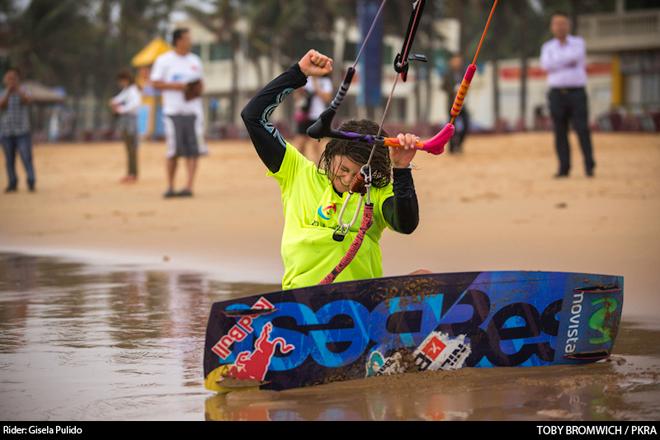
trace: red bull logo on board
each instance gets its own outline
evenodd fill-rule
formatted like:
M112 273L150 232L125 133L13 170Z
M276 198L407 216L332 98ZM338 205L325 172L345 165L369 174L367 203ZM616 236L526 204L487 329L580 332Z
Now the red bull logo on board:
M223 360L228 358L232 354L231 346L236 342L243 341L246 337L254 332L254 328L252 326L254 317L250 316L244 316L231 328L227 334L220 338L220 340L210 349ZM269 309L274 309L274 305L262 296L251 308L260 310Z
M263 381L268 370L272 359L275 353L275 349L279 346L279 350L284 354L288 353L295 349L294 344L288 344L281 336L270 341L270 337L273 327L270 322L263 326L260 336L255 343L255 347L253 351L244 351L238 354L236 361L228 370L227 376L237 379L246 380L254 380Z

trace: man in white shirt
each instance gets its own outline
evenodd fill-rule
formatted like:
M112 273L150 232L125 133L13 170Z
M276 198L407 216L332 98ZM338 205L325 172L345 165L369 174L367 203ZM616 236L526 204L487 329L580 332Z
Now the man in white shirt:
M151 74L151 80L154 87L162 91L164 122L167 146L167 168L168 188L163 197L192 197L194 180L197 168L198 157L207 153L203 135L203 106L201 96L203 88L203 75L201 59L191 52L192 43L189 31L185 29L176 29L173 34L172 42L174 49L160 56L154 64ZM187 186L181 191L175 193L174 186L178 157L185 157L188 174Z
M584 159L585 170L587 177L593 177L595 165L588 121L588 103L585 88L587 80L586 65L586 52L584 40L580 37L569 35L570 23L568 16L560 12L555 12L551 19L551 31L554 38L543 45L541 51L541 67L548 72L548 83L550 90L548 95L551 114L553 120L556 150L559 161L559 168L555 178L563 178L569 175L571 163L570 158L570 147L568 139L568 127L569 121L577 133Z

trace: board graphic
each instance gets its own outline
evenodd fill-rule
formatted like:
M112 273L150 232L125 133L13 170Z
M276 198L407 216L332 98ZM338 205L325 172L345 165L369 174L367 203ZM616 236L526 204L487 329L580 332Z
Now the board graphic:
M394 277L349 282L284 291L216 303L212 307L207 327L204 363L205 386L212 391L225 392L247 387L279 390L374 376L433 370L451 370L467 367L521 367L594 362L608 357L612 351L621 317L623 302L623 277L617 276L573 273L504 271L438 274Z

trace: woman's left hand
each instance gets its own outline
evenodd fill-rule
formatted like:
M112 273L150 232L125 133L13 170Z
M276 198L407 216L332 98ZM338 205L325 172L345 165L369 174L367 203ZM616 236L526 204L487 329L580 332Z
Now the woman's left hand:
M406 168L409 166L417 151L416 144L420 139L415 134L399 134L397 137L401 146L399 147L390 148L390 158L393 168Z

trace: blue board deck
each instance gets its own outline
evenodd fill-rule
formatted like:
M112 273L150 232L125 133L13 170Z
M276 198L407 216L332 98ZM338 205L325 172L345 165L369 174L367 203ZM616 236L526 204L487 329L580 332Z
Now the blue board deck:
M283 291L215 303L212 307L207 327L204 362L205 386L212 391L226 392L245 387L279 390L374 376L433 370L451 370L466 367L521 367L587 363L607 358L612 351L620 322L623 303L623 277L617 276L575 273L503 271L437 274L393 277L348 282Z

